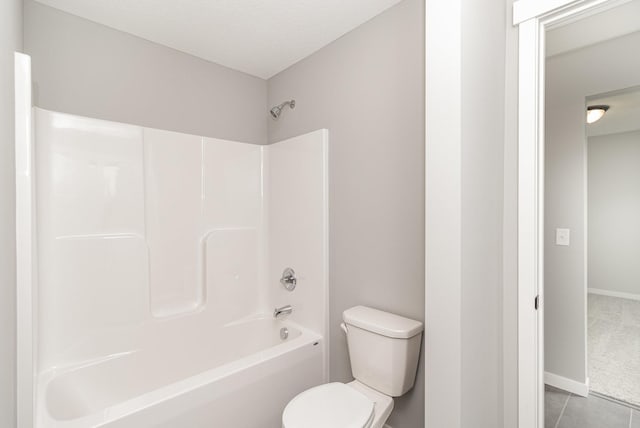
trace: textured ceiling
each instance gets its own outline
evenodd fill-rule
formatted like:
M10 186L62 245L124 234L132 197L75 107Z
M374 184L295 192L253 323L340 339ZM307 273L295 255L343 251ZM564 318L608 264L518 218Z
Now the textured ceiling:
M41 3L143 38L261 78L268 78L321 48L392 6L401 0L57 0L36 0Z

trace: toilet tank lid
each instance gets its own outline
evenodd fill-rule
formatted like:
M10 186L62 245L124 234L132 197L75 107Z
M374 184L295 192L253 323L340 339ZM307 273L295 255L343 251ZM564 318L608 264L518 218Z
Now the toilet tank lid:
M346 324L350 325L388 337L393 338L410 338L420 333L423 329L423 325L421 322L383 311L363 306L356 306L344 311L343 318Z

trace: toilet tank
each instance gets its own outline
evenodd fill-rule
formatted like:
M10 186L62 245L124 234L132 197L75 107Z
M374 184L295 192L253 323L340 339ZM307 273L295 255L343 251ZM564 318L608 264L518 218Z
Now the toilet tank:
M343 314L346 330L352 373L356 380L384 394L394 397L403 395L414 386L420 350L423 326L421 322L379 310L363 306L357 306L346 310Z

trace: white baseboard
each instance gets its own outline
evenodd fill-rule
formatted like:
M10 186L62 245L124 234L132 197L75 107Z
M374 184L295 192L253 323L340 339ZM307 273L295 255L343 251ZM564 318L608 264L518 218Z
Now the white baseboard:
M612 297L615 297L640 301L640 294L635 294L608 290L592 288L588 288L588 293Z
M587 397L589 393L589 379L587 378L586 382L582 383L571 379L554 374L549 372L545 372L544 376L544 380L545 384L549 385L554 387L583 397Z

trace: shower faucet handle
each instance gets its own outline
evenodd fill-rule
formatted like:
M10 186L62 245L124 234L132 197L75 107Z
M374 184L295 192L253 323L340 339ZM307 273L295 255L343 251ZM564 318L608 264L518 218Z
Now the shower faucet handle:
M297 284L297 279L295 275L295 271L291 268L287 267L283 272L281 277L280 282L284 287L287 291L293 291Z

